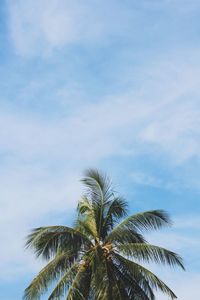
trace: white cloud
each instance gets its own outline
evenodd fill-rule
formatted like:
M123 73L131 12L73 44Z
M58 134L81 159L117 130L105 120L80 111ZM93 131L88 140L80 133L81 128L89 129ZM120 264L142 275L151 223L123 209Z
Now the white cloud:
M83 105L69 117L61 120L42 121L38 119L22 116L16 113L1 113L0 124L1 129L0 136L1 143L0 151L7 154L4 159L4 166L0 175L1 179L0 189L1 193L0 197L4 213L2 217L2 228L6 228L6 232L13 232L21 241L27 230L38 222L38 218L56 210L62 212L66 206L67 209L73 208L80 192L80 186L76 184L80 174L80 170L86 167L98 164L103 158L126 152L137 155L141 153L151 151L151 143L165 152L173 160L177 161L177 154L187 159L194 155L199 156L198 146L195 152L185 155L185 149L180 149L179 142L183 140L186 146L188 142L188 127L192 133L190 138L197 142L195 132L199 130L196 126L198 122L198 109L194 101L191 105L191 110L188 110L188 106L174 96L180 96L173 91L173 97L165 95L164 101L155 100L147 102L146 98L137 100L133 94L109 97L97 104ZM10 247L12 254L21 265L21 270L25 270L24 265L24 258L20 255L21 249L21 243L16 243L16 248L11 247L13 241L11 236L7 241L6 246ZM172 110L175 118L177 112L181 123L180 130L172 130L176 124L168 123L169 129L163 127L163 123L167 122ZM162 184L157 178L139 174L139 180L157 186ZM155 122L158 133L154 139L149 139L144 134ZM0 252L4 262L9 262L10 255L3 246ZM13 265L11 261L7 265L7 271L13 273ZM189 121L184 123L186 116L188 116ZM54 161L57 165L54 171ZM196 112L193 118L192 111ZM168 134L164 135L166 130Z
M105 1L89 1L53 0L45 0L41 1L37 0L26 0L28 1L19 0L15 1L11 0L7 0L10 21L9 25L11 34L15 47L19 54L24 55L31 55L39 52L41 54L47 53L53 49L62 47L64 45L75 43L96 42L97 44L100 40L105 39L114 33L119 34L126 23L126 15L128 14L128 10L124 10L123 6L116 1L110 1L109 3ZM120 15L124 20L123 24L118 22ZM113 6L115 9L113 12Z
M200 145L198 141L199 140L194 137L199 134L199 129L200 112L198 108L198 103L189 103L183 100L178 102L173 105L173 109L169 108L154 120L143 130L141 134L141 138L148 142L158 144L165 151L171 155L175 158L177 162L181 162L195 155L200 153Z
M54 175L40 166L36 167L26 165L22 163L18 164L13 160L9 165L1 166L0 177L1 216L0 221L1 230L0 237L3 242L0 251L1 258L0 265L0 269L5 271L0 272L0 280L10 280L17 275L20 276L26 273L38 270L39 264L33 264L33 257L28 254L24 249L25 237L30 229L39 225L47 225L55 222L49 220L49 215L53 212L54 216L58 213L67 215L65 221L69 223L69 214L72 210L75 210L76 202L80 194L80 185L77 180L79 176L71 170L70 175L61 173L55 170L56 174Z
M200 290L199 284L200 280L200 275L197 273L190 273L190 275L189 276L187 272L184 274L180 274L176 276L172 276L168 273L168 281L170 288L174 291L177 296L179 300L186 300L197 299L199 298ZM161 300L169 300L169 298L161 294L158 294L158 299ZM174 277L171 280L170 277Z
M183 216L175 219L175 224L177 229L184 229L188 228L186 229L199 230L200 228L200 219L198 215L192 215L188 214L188 215Z
M155 176L139 171L140 172L132 172L130 175L131 178L134 183L138 185L145 185L155 187L163 187L163 181Z
M196 215L192 216L186 216L178 217L174 218L174 224L172 229L165 230L162 232L157 232L153 233L148 236L148 241L153 244L158 245L165 248L175 252L182 256L184 264L186 271L184 272L180 270L171 268L167 268L163 266L150 265L150 269L156 274L173 290L180 300L198 299L200 292L200 288L198 283L200 279L200 273L198 272L199 266L199 260L200 242L198 238L199 236L199 223ZM166 300L169 298L159 293L158 292L157 296L159 300Z
M185 215L177 216L173 218L173 226L170 230L151 233L148 237L148 240L152 243L154 243L167 248L171 249L176 252L186 254L186 260L192 252L194 257L197 257L200 250L200 241L198 238L198 233L200 229L200 223L197 215L189 215Z
M139 155L143 153L154 155L162 154L164 158L173 163L183 164L190 158L200 156L200 145L198 137L200 133L199 118L200 111L199 104L196 98L199 94L199 74L196 66L192 68L182 64L164 63L151 70L151 80L145 79L145 89L141 89L135 93L130 92L126 94L108 96L93 104L80 104L73 112L70 117L45 121L38 118L23 115L19 113L2 111L0 118L0 152L6 154L4 158L4 167L2 175L1 201L3 202L5 214L2 218L15 214L14 220L23 218L28 219L31 211L34 217L38 210L42 213L52 210L56 203L65 205L64 197L68 195L67 183L73 187L72 182L77 180L80 170L90 166L95 165L103 159L113 155ZM165 184L154 176L140 173L132 175L137 182L158 186ZM53 162L57 162L59 166L54 175ZM159 88L155 83L160 79ZM161 74L164 66L166 74ZM70 199L75 199L72 192ZM38 170L35 165L41 165ZM145 73L148 78L148 69ZM59 168L61 173L57 174ZM16 206L15 211L11 209ZM12 188L8 188L11 184Z
M200 157L200 145L198 137L200 133L200 110L198 98L200 94L199 88L200 80L200 74L197 66L192 66L178 62L176 66L173 61L169 64L160 64L148 69L140 70L138 77L145 72L144 81L145 88L139 88L134 92L130 91L125 93L103 97L95 104L80 102L69 117L43 121L29 116L25 117L17 113L9 113L3 112L0 116L0 124L2 129L0 133L2 151L6 151L28 158L46 155L47 151L49 156L63 158L72 155L78 159L95 159L117 153L132 153L154 151L162 153L175 163L182 163L193 157ZM149 69L151 69L151 80L149 80ZM80 152L79 145L85 150ZM164 67L165 74L161 73Z
M4 213L2 217L3 227L9 232L13 232L21 241L30 226L38 222L39 213L41 217L55 210L62 212L67 205L68 209L73 208L80 192L79 184L74 184L80 176L80 170L86 167L96 165L104 159L114 155L138 155L142 154L155 155L161 155L168 163L182 165L193 157L200 158L200 143L199 139L200 129L199 85L200 81L199 63L189 64L179 61L176 57L164 62L149 66L137 73L140 83L135 92L131 91L123 94L112 95L98 99L98 103L90 104L80 103L70 116L65 118L43 121L39 118L15 112L2 111L0 115L0 150L2 154L6 154L4 158L4 165L2 169L0 189L1 193L0 197ZM79 27L69 32L64 29L64 33L58 34L63 25L62 10L66 12L66 8L61 8L62 0L59 7L54 7L55 1L48 1L48 10L38 10L37 6L39 2L35 1L33 13L27 6L33 1L12 2L11 13L13 35L18 52L27 53L42 41L53 47L79 39ZM20 254L21 250L21 243L16 243L16 248L12 248L13 239L3 236L12 253L6 251L4 246L1 250L1 255L7 266L7 272L13 272L13 264L9 260L10 254L18 260L21 270L25 270L23 258ZM157 186L165 184L155 177L140 172L133 175L133 179L139 183ZM54 8L56 24L49 25L48 23L54 13ZM185 242L191 243L183 237L179 237L178 244ZM174 235L168 239L170 243L175 240ZM128 75L131 82L133 77L132 73ZM55 171L53 162L58 165ZM39 165L38 170L34 165ZM34 9L39 15L35 14Z
M32 55L38 55L42 56L47 55L54 49L59 49L66 45L92 43L99 44L106 41L113 37L126 36L131 37L134 41L134 36L144 32L142 27L148 26L153 32L158 26L157 21L153 24L149 23L148 25L145 22L144 13L149 13L155 12L160 14L168 12L172 16L181 17L188 16L199 8L199 1L191 0L189 5L187 1L179 3L181 1L140 1L140 4L131 6L129 3L123 3L116 0L104 1L88 0L84 1L60 0L29 0L25 1L21 0L7 0L9 21L8 22L10 34L16 50L19 54L27 56Z
M1 280L34 271L40 267L23 251L24 237L31 227L45 224L50 219L49 214L66 213L66 222L73 209L80 194L80 185L77 181L80 177L80 170L89 166L100 165L104 158L121 155L129 155L133 158L140 155L151 155L166 162L178 174L177 167L184 166L192 158L200 159L200 104L199 99L200 93L199 48L196 52L188 50L187 54L180 51L161 61L157 61L134 72L132 63L124 74L115 69L115 80L126 81L131 85L130 90L125 93L108 95L99 99L97 103L86 103L80 99L78 105L70 104L73 108L73 113L66 117L42 120L24 113L3 110L0 114L0 152L3 156L0 174L1 229L0 238L4 242L0 250L1 261L0 268L3 272L0 276ZM124 30L130 21L129 14L124 7L115 1L84 1L84 6L82 1L42 0L8 0L9 19L8 24L14 46L19 55L46 55L54 49L59 49L66 45L72 45L82 43L101 43L114 35L127 34L134 35L134 30ZM189 218L179 218L173 232L152 236L152 240L183 254L192 255L196 260L200 247L199 241L194 237L177 231L184 229L199 229L198 216ZM200 293L198 285L199 275L189 271L184 274L172 275L171 271L162 274L181 300L198 299ZM131 174L135 183L151 185L157 187L168 187L170 185L152 174L139 171ZM51 83L40 80L27 84L19 96L19 101L30 96L42 85L48 85L51 93ZM69 97L70 87L58 88L57 97L61 97L64 103L77 96L77 86ZM195 7L194 1L187 6L175 5L183 12ZM186 172L184 182L188 181L194 187L190 180L191 172ZM167 0L162 2L168 5L176 3ZM153 1L155 5L161 6L161 1ZM138 32L140 26L135 26ZM198 182L195 187L200 188Z
M46 43L50 47L52 46L63 45L63 43L73 41L77 39L76 19L78 22L79 16L78 11L75 16L74 16L69 4L65 1L56 1L53 0L49 1L8 1L10 17L10 28L12 37L17 50L20 54L28 54L35 51L35 47L39 52L41 46L44 47Z
M173 228L168 230L168 232L165 232L153 233L148 236L148 240L149 242L169 249L183 255L187 254L185 258L185 259L189 260L188 259L187 255L192 255L193 257L197 257L200 249L200 242L197 237L198 236L191 233L191 236L188 235L188 233L179 233L176 231L176 227L174 226ZM185 229L189 229L186 226Z

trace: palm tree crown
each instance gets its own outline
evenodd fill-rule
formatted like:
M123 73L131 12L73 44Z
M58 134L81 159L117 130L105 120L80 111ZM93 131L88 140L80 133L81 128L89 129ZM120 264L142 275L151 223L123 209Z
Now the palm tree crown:
M48 261L47 265L43 268L26 289L24 295L24 300L36 300L47 291L48 287L54 287L47 300L57 300L61 299L72 300L151 300L155 299L154 290L159 290L173 299L177 298L171 289L153 273L139 263L144 262L154 262L184 268L181 258L175 253L165 249L148 243L143 236L143 231L156 230L171 223L168 216L163 210L146 211L127 217L127 203L113 191L111 183L108 177L96 170L87 170L82 181L87 189L78 204L76 221L73 228L62 226L48 226L34 229L28 237L26 245L34 250L37 257L41 257Z

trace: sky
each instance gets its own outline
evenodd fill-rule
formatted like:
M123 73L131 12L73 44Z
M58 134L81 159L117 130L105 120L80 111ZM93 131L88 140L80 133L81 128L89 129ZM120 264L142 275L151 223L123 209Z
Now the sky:
M180 300L198 299L200 294L200 263L199 259L200 245L200 72L200 0L109 0L72 0L2 0L0 4L0 202L1 245L0 250L0 299L7 300L22 299L23 291L44 263L36 260L32 254L24 249L25 238L32 228L47 225L61 224L72 225L76 206L82 192L80 180L85 168L97 168L108 174L112 179L115 189L127 199L131 213L153 209L164 209L168 211L173 221L173 227L145 236L149 241L177 252L183 257L186 271L150 266L174 291ZM158 300L168 300L164 295L158 295Z

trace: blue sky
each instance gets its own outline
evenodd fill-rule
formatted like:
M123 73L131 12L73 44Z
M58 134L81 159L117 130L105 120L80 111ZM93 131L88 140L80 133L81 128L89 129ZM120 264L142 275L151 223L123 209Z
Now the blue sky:
M71 224L77 202L81 193L80 179L85 168L96 167L108 173L113 179L116 189L126 197L129 202L131 213L142 210L158 208L167 209L174 221L174 226L170 229L150 235L149 240L178 252L184 257L187 272L183 273L177 270L163 269L152 266L156 273L172 287L181 300L197 299L200 293L200 266L199 259L200 243L199 239L200 229L200 88L200 2L196 0L143 0L139 1L129 0L120 1L74 0L10 0L1 2L0 11L0 172L1 231L0 236L2 243L0 250L0 299L9 300L21 299L24 288L41 266L42 262L35 261L32 255L24 251L24 238L32 227L49 224ZM165 296L158 295L159 300L167 300Z

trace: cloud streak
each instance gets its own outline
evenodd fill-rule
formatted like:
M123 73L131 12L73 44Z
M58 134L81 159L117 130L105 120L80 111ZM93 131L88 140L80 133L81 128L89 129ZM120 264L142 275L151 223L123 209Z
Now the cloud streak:
M96 165L114 155L124 155L134 158L143 154L160 155L168 159L172 165L184 165L187 160L200 155L198 137L199 133L199 112L197 100L190 101L185 95L198 93L198 79L195 84L189 77L179 75L176 83L177 89L173 89L174 85L173 79L165 83L164 77L158 93L153 97L154 86L147 82L145 92L139 90L137 94L130 92L126 94L107 96L97 103L82 104L68 117L44 121L37 117L20 115L20 113L4 111L0 116L0 125L1 129L0 136L1 143L0 148L1 153L5 153L3 160L4 167L1 176L1 199L4 207L3 226L8 229L15 228L16 232L21 231L21 240L25 233L25 228L32 225L38 217L54 211L54 207L61 212L66 205L73 208L80 192L80 187L77 182L81 170L91 165ZM139 179L151 185L164 187L165 183L143 174ZM159 78L159 69L154 69L154 83ZM6 244L12 245L12 238ZM149 92L153 100L147 98ZM4 248L5 260L7 255ZM184 90L180 89L183 84ZM170 93L166 93L169 88Z
M103 1L104 6L97 1L79 1L63 0L35 1L29 0L25 2L20 0L16 1L8 1L8 9L10 20L10 31L15 46L18 53L22 55L35 55L38 51L48 54L48 52L54 49L63 47L65 45L78 44L82 43L84 44L88 42L93 44L106 39L113 34L120 34L126 24L126 18L129 14L128 10L126 9L116 1L111 1L107 3ZM124 24L123 26L118 23L119 17L124 18ZM115 9L113 13L113 8Z
M23 250L24 237L31 227L57 222L72 222L66 217L70 216L81 193L79 180L81 170L89 166L99 166L106 169L107 162L116 159L116 173L121 174L118 160L123 163L127 159L131 169L132 182L141 190L152 186L163 191L168 189L184 191L188 188L199 193L200 123L199 89L200 83L200 75L199 46L188 48L180 46L176 48L174 44L180 38L175 25L178 24L184 34L193 35L186 28L199 5L196 0L191 3L166 1L126 1L125 5L117 1L84 1L61 1L52 0L36 1L8 0L8 28L14 52L21 56L13 59L19 59L18 64L7 73L8 97L3 95L0 116L0 152L1 156L0 185L0 199L3 210L0 221L1 228L0 239L6 241L0 250L1 261L0 269L7 272L1 274L1 280L14 278L15 274L22 276L39 268ZM182 202L178 204L183 217L178 216L173 233L157 235L153 238L162 245L169 246L190 258L190 249L198 249L192 251L192 258L197 260L197 252L200 246L195 233L199 228L198 217L192 215L190 206L191 219L184 221L188 212L182 211ZM172 280L167 272L163 274L182 300L197 299L198 290L196 286L200 276L194 272L194 262L190 259L189 263L193 270L189 270L191 281L187 282L186 277L175 274ZM143 160L145 156L146 160L155 159L155 165L171 171L169 178L160 177L146 168L141 169L138 163L136 171L132 171L138 161ZM192 290L191 294L181 288L181 283L186 286L190 285ZM192 229L192 236L186 231ZM163 26L162 18L167 22ZM57 219L56 214L62 215Z
M0 133L2 151L23 157L32 158L39 156L44 157L48 151L49 158L58 157L62 159L71 155L77 159L102 158L115 153L127 153L135 147L135 152L153 150L162 153L175 163L180 164L194 157L200 157L200 144L198 138L200 134L199 126L200 114L198 98L199 94L200 75L197 66L188 68L188 64L164 64L165 74L162 74L163 64L161 63L154 67L140 70L138 77L145 71L144 81L145 89L138 87L133 93L131 89L127 92L102 96L94 103L80 101L78 106L74 105L75 108L69 116L45 120L30 115L22 116L18 113L4 110L0 116L0 124L2 129ZM151 80L148 79L148 73L151 69ZM79 152L80 145L86 151ZM160 80L158 88L154 85ZM56 100L60 101L58 93Z

